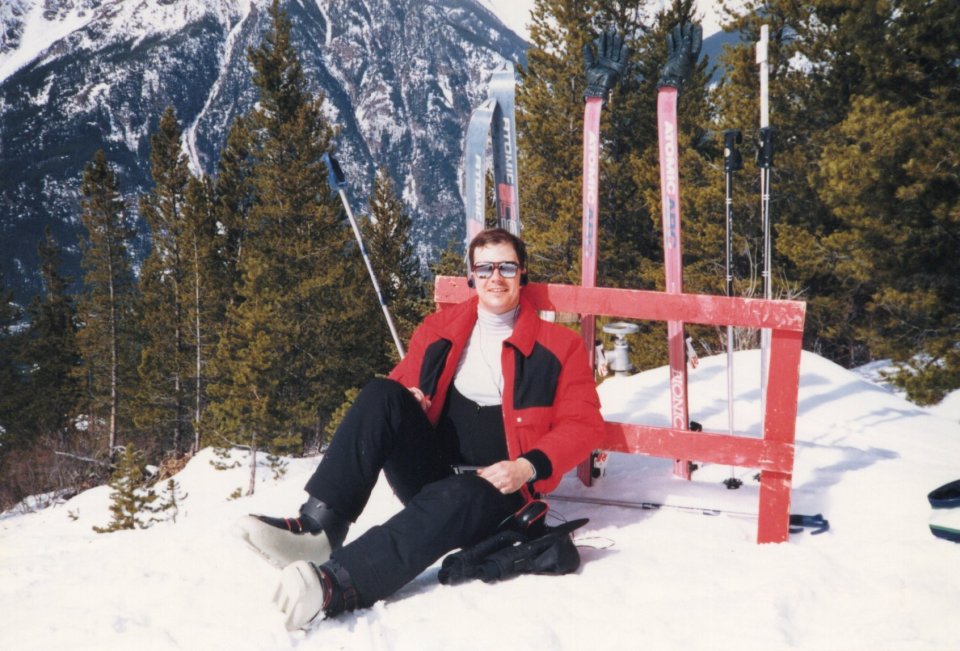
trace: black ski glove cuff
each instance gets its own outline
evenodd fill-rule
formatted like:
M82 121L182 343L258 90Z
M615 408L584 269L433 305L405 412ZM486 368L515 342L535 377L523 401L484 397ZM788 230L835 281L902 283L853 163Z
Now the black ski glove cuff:
M534 477L531 481L543 480L551 476L553 471L552 463L545 453L538 449L533 449L520 456L528 461L533 465L535 473Z

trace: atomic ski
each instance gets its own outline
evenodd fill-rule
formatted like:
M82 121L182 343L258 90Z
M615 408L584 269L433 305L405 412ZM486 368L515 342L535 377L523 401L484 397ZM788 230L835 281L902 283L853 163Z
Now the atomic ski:
M486 186L486 149L488 137L492 140L492 147L496 204L499 226L518 236L520 227L516 137L514 104L515 86L515 73L513 63L507 62L492 73L489 88L489 97L472 112L466 135L465 150L464 198L466 217L466 243L470 242L475 235L485 228Z
M583 287L596 287L598 243L599 178L600 140L599 136L601 112L611 90L624 70L630 51L619 34L609 30L595 40L596 54L590 44L586 45L583 52L587 84L585 95L583 130L582 228L581 283ZM591 367L595 367L595 315L585 314L581 316L581 330L583 341L589 357ZM584 484L591 485L593 472L591 461L578 466L578 475Z
M666 282L666 292L678 294L683 292L682 273L681 221L677 108L678 93L700 54L702 33L698 25L677 25L668 36L668 59L663 69L658 87L657 109L664 253ZM667 325L670 374L670 421L673 428L686 430L690 428L687 387L687 345L685 340L683 322L669 321ZM691 473L691 463L686 460L675 460L674 475L689 480ZM695 358L690 359L695 364Z
M582 197L582 254L581 258L582 272L581 286L591 288L596 286L597 257L598 250L597 235L598 225L599 153L600 147L599 136L600 120L603 101L602 97L587 97L585 104L583 130L583 174ZM592 352L595 348L595 317L584 313L581 317L581 334L593 368L595 360Z

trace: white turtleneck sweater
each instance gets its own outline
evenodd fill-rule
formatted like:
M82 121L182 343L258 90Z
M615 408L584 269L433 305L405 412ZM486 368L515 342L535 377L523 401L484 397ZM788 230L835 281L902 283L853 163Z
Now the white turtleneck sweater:
M502 314L495 314L487 312L478 306L478 318L466 347L460 359L454 381L455 388L464 396L481 406L502 405L503 378L501 360L502 342L511 335L517 318L519 307Z

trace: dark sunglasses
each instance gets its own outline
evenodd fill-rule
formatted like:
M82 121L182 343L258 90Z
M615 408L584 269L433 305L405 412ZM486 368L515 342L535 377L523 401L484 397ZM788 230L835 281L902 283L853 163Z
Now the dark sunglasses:
M492 277L495 270L499 270L501 276L506 279L514 278L517 274L519 270L519 266L518 262L506 261L497 263L489 262L481 262L473 265L473 272L477 278L486 280Z

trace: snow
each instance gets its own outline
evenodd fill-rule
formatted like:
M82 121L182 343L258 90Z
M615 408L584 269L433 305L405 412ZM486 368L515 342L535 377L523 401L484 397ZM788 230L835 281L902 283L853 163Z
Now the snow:
M154 35L175 33L205 15L213 15L227 25L235 15L249 12L249 4L268 0L194 0L165 4L154 1L106 0L93 8L86 7L86 3L50 3L43 0L26 0L22 5L22 30L18 46L0 53L0 83L25 66L43 59L44 55L56 44L76 33L77 37L70 48L78 52L84 49L97 50L117 41L127 42L132 50L144 39ZM83 31L90 24L98 24L106 30L100 37ZM0 0L0 12L4 9L5 0ZM52 10L50 4L64 5Z
M22 67L33 61L50 46L77 30L81 29L95 18L94 12L87 12L80 10L70 12L58 20L49 20L44 18L44 5L40 2L34 2L23 17L23 32L20 38L20 46L4 55L0 54L0 83Z
M232 531L234 521L245 512L292 514L305 497L302 488L317 459L289 459L282 475L260 466L255 496L231 499L230 494L247 485L247 467L216 471L212 450L202 450L176 478L184 498L176 523L164 522L149 529L96 535L91 527L109 523L109 487L94 488L56 506L32 513L9 512L0 516L0 608L0 648L11 649L456 649L834 649L957 649L960 621L952 613L960 598L960 547L930 535L927 492L960 476L960 402L951 396L936 414L911 404L883 387L808 352L802 357L792 513L825 514L831 531L815 536L805 531L778 545L756 545L754 517L592 506L556 500L551 512L567 519L588 515L592 522L576 533L584 564L577 573L563 577L524 576L499 584L472 583L454 587L438 585L435 566L387 601L300 632L288 633L270 599L279 572L248 550ZM612 453L604 478L588 489L567 476L557 493L755 512L758 497L752 469L736 469L745 486L729 491L721 483L732 469L707 465L696 472L691 483L672 478L670 461ZM645 422L666 422L666 369L660 368L626 378L609 378L600 388L607 416L641 415ZM691 372L691 411L709 429L726 430L726 356L714 356ZM745 350L734 357L737 429L750 435L759 432L758 352ZM400 506L382 480L350 539L389 516Z

